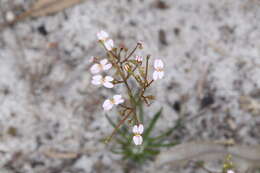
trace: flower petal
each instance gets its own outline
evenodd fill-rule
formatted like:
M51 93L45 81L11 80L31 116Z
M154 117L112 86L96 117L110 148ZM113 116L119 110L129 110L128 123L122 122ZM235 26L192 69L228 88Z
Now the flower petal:
M157 80L159 77L159 72L158 71L154 71L153 74L153 80Z
M92 77L92 79L91 83L95 85L99 85L102 84L102 76L100 75L96 75Z
M141 145L143 141L143 140L142 136L138 135L134 135L136 136L133 136L133 140L136 146L137 145Z
M104 87L109 88L113 88L114 86L114 84L110 82L106 82L106 80L103 84Z
M112 101L108 99L104 101L103 105L103 109L107 111L111 109L112 109L113 105L113 103L111 102Z
M104 79L105 82L110 82L114 80L111 76L106 76Z
M105 40L109 37L108 33L102 30L101 31L97 33L97 36L99 40Z
M109 39L105 41L104 44L107 50L110 51L113 49L114 45L114 43L112 39Z
M103 70L109 70L112 66L113 65L109 63L103 66Z
M158 71L158 78L161 79L162 79L164 75L164 71L160 71L159 73Z
M92 74L95 74L100 72L101 70L100 65L99 64L95 64L91 66L90 70Z
M227 173L236 173L232 170L228 170Z
M104 59L100 61L100 63L103 67L104 66L108 63L108 60L106 59Z
M103 78L102 75L96 75L92 77L94 80L99 80L100 82Z
M144 130L144 126L141 124L139 124L138 129L138 134L142 134Z
M164 65L161 59L156 59L154 62L154 68L156 69L160 68L158 69L162 69L164 66Z
M138 126L136 124L133 128L132 132L135 134L138 134Z
M124 100L121 95L114 95L113 98L116 105L120 104L124 102Z
M135 60L138 62L142 62L143 58L142 57L137 55L136 57L135 55Z

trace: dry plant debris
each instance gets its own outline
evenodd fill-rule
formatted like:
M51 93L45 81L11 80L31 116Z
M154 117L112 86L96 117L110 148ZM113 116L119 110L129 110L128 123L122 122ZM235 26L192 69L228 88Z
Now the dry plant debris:
M7 19L6 23L0 24L0 29L4 28L8 26L16 23L29 17L40 17L53 14L61 11L67 8L71 7L84 1L85 0L39 0L35 2L29 10L17 16L13 16L14 14L9 11L6 17L7 17Z

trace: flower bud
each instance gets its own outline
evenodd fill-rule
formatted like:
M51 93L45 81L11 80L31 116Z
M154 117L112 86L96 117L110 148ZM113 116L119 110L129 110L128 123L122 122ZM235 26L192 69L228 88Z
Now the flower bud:
M132 68L130 64L128 63L124 65L124 69L129 72L132 72Z
M140 49L143 49L143 41L138 41L138 43L136 44L138 44Z

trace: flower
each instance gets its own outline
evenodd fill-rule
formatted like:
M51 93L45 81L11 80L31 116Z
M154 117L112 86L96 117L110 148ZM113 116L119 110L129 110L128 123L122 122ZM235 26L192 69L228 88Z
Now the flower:
M100 73L98 72L109 70L112 66L112 64L108 63L108 60L106 59L101 60L99 63L96 63L93 65L92 66L90 69L91 73L93 74Z
M140 125L135 125L133 128L133 134L134 132L133 140L136 146L137 145L141 145L143 141L143 139L141 135L143 132L144 128L142 124L138 124Z
M97 33L98 40L103 42L103 43L105 47L108 51L111 51L114 46L114 43L112 39L110 39L108 33L102 30L101 31Z
M164 73L163 69L164 65L162 61L163 60L157 59L154 61L154 65L155 71L153 73L153 79L155 80L163 78L164 74Z
M232 170L228 170L227 173L236 173Z
M109 37L108 33L102 30L101 31L97 33L97 36L99 40L105 40Z
M121 95L114 95L112 99L108 99L104 101L103 106L104 110L107 111L111 109L112 109L113 105L117 105L123 103L124 101L124 100Z
M141 63L143 59L142 57L137 55L136 57L135 55L135 60L139 63Z
M96 75L92 77L92 79L91 83L94 85L102 85L107 88L113 88L114 84L112 83L113 79L111 76L108 76L104 77L101 75Z
M104 44L107 50L111 51L113 49L114 45L114 43L112 39L109 39L105 41Z

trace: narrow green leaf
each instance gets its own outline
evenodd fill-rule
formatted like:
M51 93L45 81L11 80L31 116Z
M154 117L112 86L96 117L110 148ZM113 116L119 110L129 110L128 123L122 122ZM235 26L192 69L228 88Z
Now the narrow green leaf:
M139 116L141 122L144 122L144 118L143 105L140 101L138 104L138 108Z
M124 141L118 138L115 138L115 141L120 144L123 145L127 145L128 143L128 141Z
M105 115L106 119L109 121L110 125L114 127L115 129L116 126L114 122L112 120L106 113Z
M152 155L156 155L160 153L160 151L159 150L151 149L145 149L144 152L144 154Z
M167 137L172 134L173 131L181 127L182 125L182 119L178 119L175 126L171 128L170 128L166 131L164 132L160 135L156 137L152 138L149 139L150 143L151 142L163 139L163 138Z
M162 143L152 144L147 147L155 148L160 147L171 147L176 145L180 143L178 142L173 142L171 143L164 143L160 144Z
M125 152L121 151L118 151L114 149L111 149L111 152L115 154L123 154Z
M146 130L145 131L143 137L145 141L147 137L149 137L150 134L156 123L162 112L162 107L153 117L151 121L150 121L148 126Z

